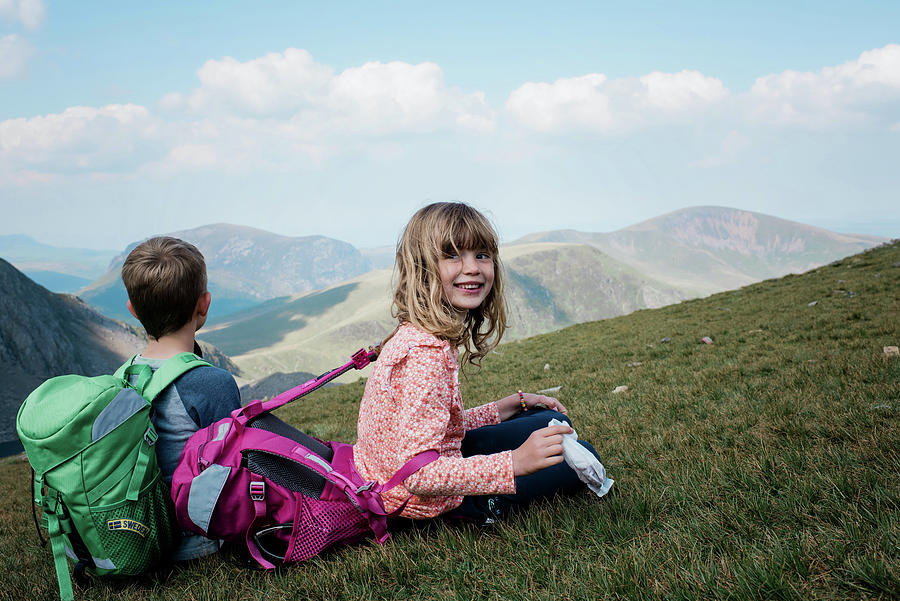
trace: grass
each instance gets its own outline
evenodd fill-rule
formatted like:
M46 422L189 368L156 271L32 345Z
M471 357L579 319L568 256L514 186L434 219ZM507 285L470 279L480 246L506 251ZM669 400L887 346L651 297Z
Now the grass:
M680 304L580 326L502 346L485 363L484 369L463 379L464 398L471 404L513 392L563 386L558 396L568 406L580 435L594 443L616 485L602 501L585 494L543 505L488 530L444 526L400 531L383 547L370 543L340 549L272 575L242 568L221 557L208 558L157 579L149 577L132 583L102 582L78 595L85 599L549 599L900 599L900 358L885 357L882 347L900 344L900 243L894 243L819 269ZM10 459L0 462L0 495L9 500L0 512L0 599L50 599L57 593L49 550L37 547L27 494L28 464ZM283 418L322 438L353 440L362 382L325 390L280 411ZM611 392L618 384L630 387L624 395Z

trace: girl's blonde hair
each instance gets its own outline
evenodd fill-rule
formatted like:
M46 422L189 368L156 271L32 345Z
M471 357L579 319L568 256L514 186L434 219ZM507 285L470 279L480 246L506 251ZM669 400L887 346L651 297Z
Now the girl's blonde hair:
M498 253L498 236L488 220L481 213L465 203L438 202L428 205L416 212L405 227L397 246L395 271L397 278L391 313L402 323L408 322L456 346L463 346L465 350L463 360L479 367L482 358L497 345L507 326L505 305L503 298L503 275ZM462 250L483 250L491 256L494 267L494 279L492 288L480 307L468 311L464 319L460 319L456 311L444 297L438 261L447 255L458 254Z

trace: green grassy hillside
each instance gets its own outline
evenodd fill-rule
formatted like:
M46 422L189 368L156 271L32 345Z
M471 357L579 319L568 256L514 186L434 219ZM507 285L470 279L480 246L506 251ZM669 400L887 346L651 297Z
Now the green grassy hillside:
M586 494L544 505L488 530L445 526L397 533L384 548L370 543L336 551L272 575L246 570L216 556L176 570L166 579L144 579L131 584L101 583L80 596L85 599L547 599L890 599L900 592L900 358L886 356L882 347L900 344L900 242L817 269L680 304L583 325L501 346L480 371L463 378L463 394L469 406L520 389L535 390L561 385L558 396L569 408L580 436L594 443L616 485L602 501ZM49 599L57 593L49 550L38 547L29 515L27 464L10 459L0 462L0 492L8 501L0 511L0 591L9 599ZM353 440L362 382L321 391L280 411L283 418L322 438ZM624 394L611 393L619 384L630 387Z
M367 273L324 290L271 300L233 316L226 322L208 327L199 334L202 338L216 345L233 358L247 376L258 378L276 372L309 371L319 373L341 362L349 351L381 341L396 325L390 314L392 270L386 269ZM529 244L501 248L501 252L506 270L509 317L508 340L559 329L572 324L624 314L643 308L665 305L684 298L681 292L647 277L590 246L581 244Z

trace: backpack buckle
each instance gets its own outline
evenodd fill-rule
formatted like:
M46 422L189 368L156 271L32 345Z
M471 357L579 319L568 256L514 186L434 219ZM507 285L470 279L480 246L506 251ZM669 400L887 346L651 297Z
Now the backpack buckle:
M158 435L152 425L147 428L144 434L143 438L149 447L153 447L156 443L158 439Z
M370 362L369 353L364 349L360 349L351 356L352 360L356 369L362 369L366 367Z
M264 481L251 481L249 487L250 497L252 501L265 501L265 491L266 489Z

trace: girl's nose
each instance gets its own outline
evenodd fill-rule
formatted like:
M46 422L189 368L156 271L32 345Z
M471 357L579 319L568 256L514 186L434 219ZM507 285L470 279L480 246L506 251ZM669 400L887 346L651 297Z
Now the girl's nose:
M474 253L463 253L462 258L463 263L462 268L463 273L468 274L477 274L480 270L479 266Z

